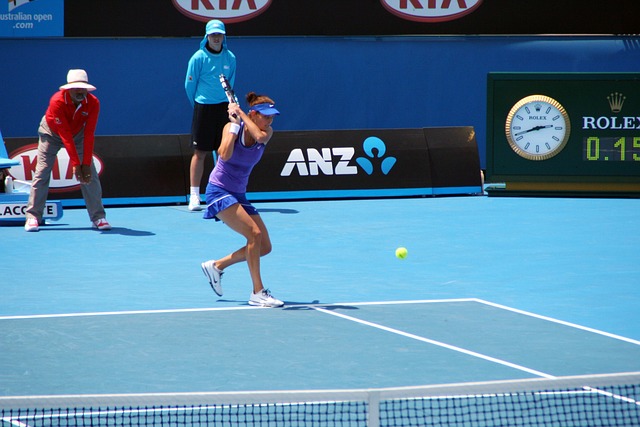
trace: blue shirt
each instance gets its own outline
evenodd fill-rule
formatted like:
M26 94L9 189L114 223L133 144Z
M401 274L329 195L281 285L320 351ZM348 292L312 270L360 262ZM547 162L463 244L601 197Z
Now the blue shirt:
M219 74L225 74L231 86L235 85L236 57L226 46L226 36L223 43L221 53L213 53L207 49L207 35L200 43L200 49L193 54L188 63L185 84L185 88L187 96L192 106L196 103L203 104L218 104L228 102L225 92L220 83Z

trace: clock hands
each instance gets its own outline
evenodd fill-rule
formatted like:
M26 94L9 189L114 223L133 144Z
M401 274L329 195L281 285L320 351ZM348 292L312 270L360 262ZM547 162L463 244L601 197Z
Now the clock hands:
M553 125L538 125L540 126L536 126L528 130L517 133L515 133L516 136L534 131L536 131L547 128L553 127Z

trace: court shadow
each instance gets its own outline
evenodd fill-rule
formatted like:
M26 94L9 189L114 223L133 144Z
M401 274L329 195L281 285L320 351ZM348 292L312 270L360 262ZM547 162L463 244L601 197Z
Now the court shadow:
M40 227L40 232L57 231L78 231L97 232L101 234L115 234L135 237L154 236L155 233L147 231L135 230L127 228L121 227L112 227L112 229L103 231L101 230L97 230L91 227L85 227L59 228L62 226L66 226L67 224L49 224Z
M121 227L112 227L112 229L108 231L100 231L101 234L117 234L127 236L138 237L151 236L155 236L155 233L147 231L137 230Z
M248 302L245 300L237 300L221 299L217 299L216 302L223 303L236 303L239 305L249 306Z
M285 305L279 308L286 310L311 310L319 308L326 310L356 310L359 308L355 307L346 305L321 304L318 300L315 300L311 302L300 302L284 301ZM246 300L240 300L218 299L217 302L232 303L237 303L238 305L250 307L250 306Z
M8 221L10 220L4 221L0 220L0 227L14 227L16 228L20 227L24 227L24 221Z
M299 211L294 209L284 209L270 208L266 208L264 209L257 209L259 213L272 213L291 214L295 214L299 213Z
M316 300L312 302L295 302L285 301L285 306L282 308L285 310L307 310L322 309L330 311L343 310L356 310L359 308L352 306L336 304L323 304Z

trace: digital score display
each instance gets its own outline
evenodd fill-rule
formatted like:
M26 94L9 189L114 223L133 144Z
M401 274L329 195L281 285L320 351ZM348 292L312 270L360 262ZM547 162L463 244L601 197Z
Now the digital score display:
M640 136L632 137L628 137L624 136L620 137L602 137L592 136L583 138L583 161L611 161L615 162L620 161L625 162L629 161L634 162L640 162Z

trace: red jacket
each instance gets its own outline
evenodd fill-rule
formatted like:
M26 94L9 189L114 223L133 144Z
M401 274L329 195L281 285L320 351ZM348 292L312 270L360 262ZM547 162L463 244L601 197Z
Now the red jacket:
M47 123L52 132L58 135L61 139L69 155L70 161L72 166L85 165L91 165L94 145L94 138L100 107L99 99L90 93L87 93L86 99L79 104L77 108L69 96L66 90L60 90L51 97L49 105L45 115ZM83 159L80 161L73 139L80 131L84 131L84 138Z

